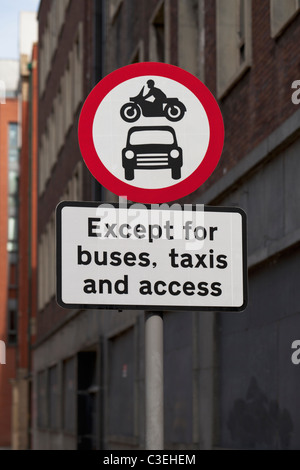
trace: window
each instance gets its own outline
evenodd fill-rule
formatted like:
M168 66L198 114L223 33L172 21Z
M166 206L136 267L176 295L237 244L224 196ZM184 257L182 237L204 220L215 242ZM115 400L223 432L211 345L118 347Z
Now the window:
M42 242L42 237L38 247L38 310L42 309L44 305L43 292L43 281L42 277L43 269L43 261L42 254L43 256L42 247L43 247Z
M10 264L9 275L9 287L12 291L13 290L17 288L18 275L17 277L18 272L17 265L16 263L12 263ZM16 307L15 308L16 310Z
M16 217L9 217L8 222L8 241L7 248L8 252L16 252L18 251L17 234L17 221Z
M144 44L142 40L138 43L138 44L131 57L129 61L130 64L142 62L144 61Z
M70 51L69 56L67 63L67 66L65 72L64 81L65 81L64 85L65 113L65 134L67 134L70 126L72 125L72 109L73 105L72 100L72 84L71 63L71 53Z
M63 118L62 99L62 95L61 86L60 84L57 96L56 105L56 118L55 120L57 128L56 127L57 139L57 150L59 154L64 142L63 129Z
M60 0L51 2L51 6L47 16L45 29L41 38L40 37L39 56L40 87L40 97L44 93L49 72L50 72L52 61L57 49L58 41L65 19L66 12L69 4L69 0Z
M38 424L39 428L46 428L48 424L47 401L47 371L43 371L38 373L37 380L37 398L38 404L37 402L38 408Z
M19 167L18 135L18 123L9 123L8 130L8 211L9 215L8 224L8 240L7 249L9 253L16 253L18 250L18 245L17 241L18 237L18 226L17 222L18 218L18 189Z
M113 22L118 13L123 2L123 0L109 0L109 13L110 21Z
M178 2L178 54L179 66L184 69L195 75L199 74L198 73L199 43L198 33L199 29L199 22L200 4L198 7L199 0L186 0Z
M65 192L64 193L61 199L62 200L76 200L80 201L82 198L82 163L83 162L79 161L76 166L73 172L72 176L69 181Z
M96 450L97 446L97 395L98 391L97 380L97 355L95 351L83 351L78 353L77 360L77 378L78 382L77 405L77 426L78 450Z
M58 370L58 366L54 366L49 369L48 393L49 401L49 425L50 429L55 430L59 429L59 418L60 414L59 403L59 391Z
M111 438L119 440L121 443L123 437L134 437L136 433L136 418L137 408L135 405L137 398L135 391L136 370L135 365L135 339L134 328L130 328L119 335L112 338L109 342L109 366L108 389L108 404L110 411L108 421L108 433Z
M44 160L42 169L43 169L42 179L43 183L43 189L44 189L49 176L50 170L50 151L49 138L50 134L49 129L49 121L48 119L44 136L44 154L43 156Z
M14 162L18 161L18 156L19 158L18 151L18 124L16 123L9 123L9 128L8 133L9 131L8 142L9 162Z
M49 264L49 299L51 299L55 294L56 290L55 279L56 281L55 261L56 257L55 256L55 223L54 214L52 214L48 227L48 242Z
M217 0L216 5L217 56L217 92L219 98L223 97L228 90L236 83L250 66L252 57L251 40L251 18L252 0Z
M54 107L52 107L51 113L49 119L49 168L48 175L50 178L51 172L52 170L57 158L56 149L57 142L55 125Z
M13 170L9 170L9 195L16 195L18 191L18 179L19 177L18 172L17 172Z
M289 24L292 19L296 16L300 9L300 0L270 0L271 27L271 36L276 37L280 35L285 27Z
M50 299L49 292L50 292L49 285L49 255L48 244L49 240L48 235L48 225L46 231L41 237L41 240L39 246L39 265L38 288L39 310L42 310Z
M76 40L73 47L73 69L74 67L73 76L73 86L74 100L73 98L74 112L78 111L77 110L78 106L82 99L82 93L83 95L82 89L83 79L82 81L83 69L82 65L83 61L83 24L81 21L78 26L78 31Z
M165 62L169 62L169 51L170 47L168 37L169 39L169 25L168 21L169 15L169 0L160 1L157 8L154 13L150 23L149 52L149 56L151 61Z
M75 358L64 361L63 370L63 428L65 432L75 434L76 430L76 394L77 390L76 377L76 363Z
M44 37L40 39L39 48L39 58L38 62L39 66L39 96L41 97L45 87L45 63L44 44Z
M67 134L70 128L74 123L74 113L76 113L83 97L83 70L82 66L83 58L83 43L84 39L83 30L83 21L78 24L78 32L72 48L69 53L66 62L66 67L61 78L57 94L53 100L53 105L48 117L45 128L40 140L39 161L39 195L43 193L52 171L56 163ZM69 2L65 2L66 7Z
M53 213L41 238L39 245L39 279L38 288L39 310L42 310L55 294L55 220Z
M11 345L16 345L17 343L17 299L9 299L8 302L8 333L7 331L8 337L8 344Z

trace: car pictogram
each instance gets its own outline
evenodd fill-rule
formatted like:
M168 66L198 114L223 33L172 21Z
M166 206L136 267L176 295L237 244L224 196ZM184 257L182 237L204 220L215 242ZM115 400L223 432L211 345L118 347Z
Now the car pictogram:
M181 168L183 163L182 156L182 149L178 145L175 130L169 126L135 126L128 131L126 147L122 151L122 164L125 171L125 180L134 180L135 170L152 170L171 169L171 175L173 179L177 180L181 178Z

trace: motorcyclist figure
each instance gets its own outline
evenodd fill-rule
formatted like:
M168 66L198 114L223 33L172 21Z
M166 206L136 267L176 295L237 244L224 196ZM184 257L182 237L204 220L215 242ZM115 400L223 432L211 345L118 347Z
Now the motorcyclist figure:
M147 81L147 86L148 84L149 91L144 97L145 101L153 97L154 99L152 102L152 106L153 114L151 115L155 116L160 115L163 111L163 105L167 98L166 94L158 88L154 86L155 84L154 80L151 79Z

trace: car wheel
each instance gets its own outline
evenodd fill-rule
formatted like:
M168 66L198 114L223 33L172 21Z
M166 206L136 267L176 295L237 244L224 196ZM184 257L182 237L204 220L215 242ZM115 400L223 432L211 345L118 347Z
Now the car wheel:
M181 177L181 168L172 168L172 178L176 180L180 179Z
M133 180L134 178L134 170L132 169L125 169L125 179L128 180Z

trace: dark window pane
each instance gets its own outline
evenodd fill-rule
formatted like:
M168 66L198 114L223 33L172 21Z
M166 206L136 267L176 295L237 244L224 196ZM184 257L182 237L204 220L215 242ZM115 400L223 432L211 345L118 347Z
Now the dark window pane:
M38 373L38 377L37 384L38 388L37 392L38 398L38 426L41 428L46 428L48 423L47 416L47 377L46 370L42 372Z
M9 126L8 151L9 161L17 161L18 159L18 124L16 123L10 123Z
M76 369L76 365L75 358L65 361L63 368L63 395L64 411L63 409L64 424L63 426L65 431L74 434L76 431L76 379L75 375Z
M17 299L9 299L8 302L8 310L7 327L8 341L9 345L15 345L17 342L17 320L18 306Z
M50 429L55 430L59 429L59 395L58 372L58 368L59 367L55 366L49 369L49 425Z

